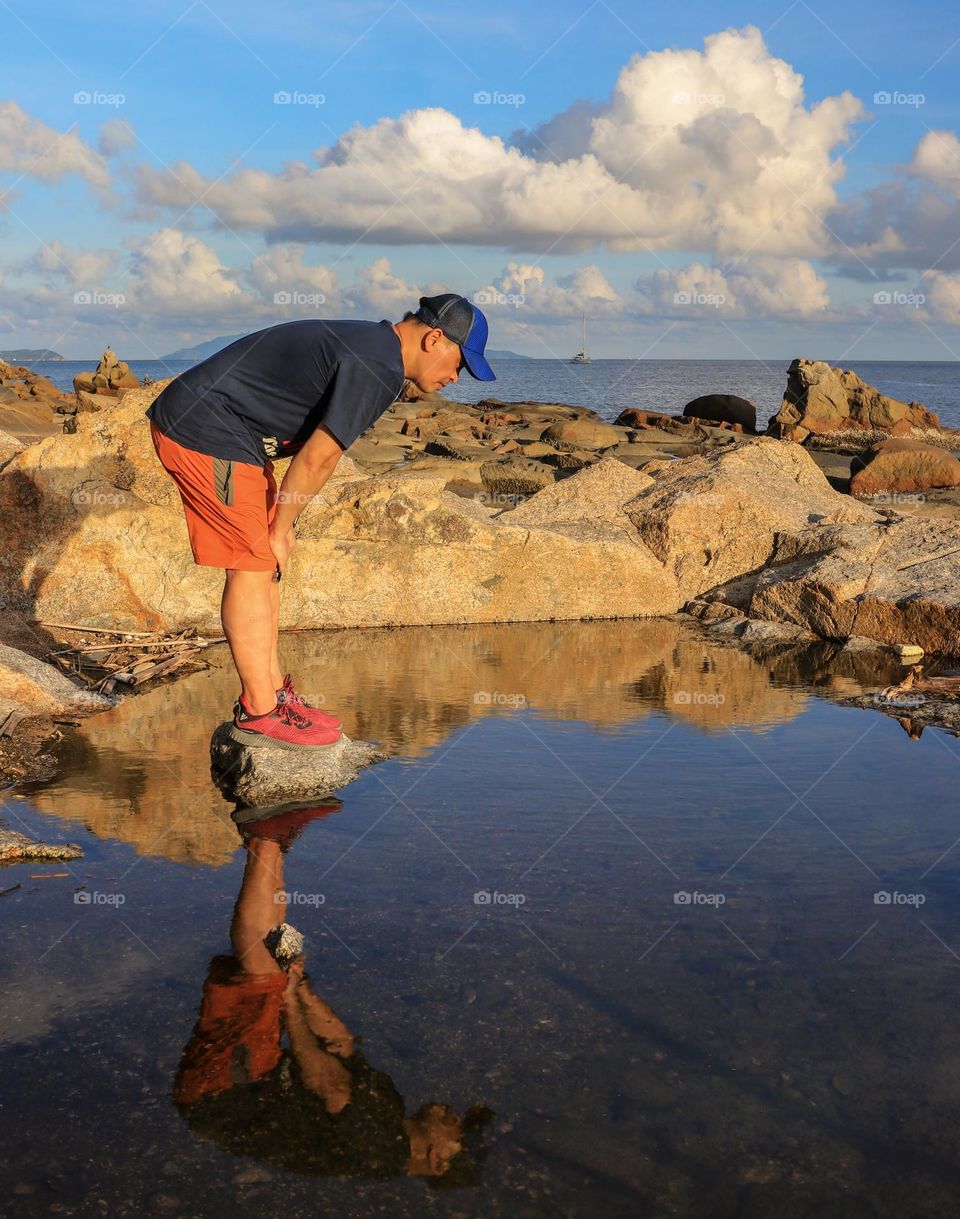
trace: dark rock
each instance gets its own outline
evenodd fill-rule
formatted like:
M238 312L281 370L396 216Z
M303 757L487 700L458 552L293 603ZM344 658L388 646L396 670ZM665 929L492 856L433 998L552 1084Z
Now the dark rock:
M751 401L735 395L723 394L711 394L696 398L685 405L682 414L686 417L720 423L739 424L744 431L756 433L757 406Z

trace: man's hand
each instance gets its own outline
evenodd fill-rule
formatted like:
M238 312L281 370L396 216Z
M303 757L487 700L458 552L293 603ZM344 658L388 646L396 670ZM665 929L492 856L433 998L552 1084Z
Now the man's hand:
M301 450L291 461L278 492L276 512L269 533L269 544L277 559L279 576L283 575L290 554L296 544L293 527L300 513L331 475L343 450L336 438L320 424Z
M284 574L289 557L296 545L296 540L293 527L277 530L271 525L268 537L270 547L277 560L278 569L280 576Z

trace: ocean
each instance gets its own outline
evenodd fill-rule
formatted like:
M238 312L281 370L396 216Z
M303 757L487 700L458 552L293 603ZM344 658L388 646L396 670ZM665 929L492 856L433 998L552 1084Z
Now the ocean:
M756 402L759 422L764 423L778 410L786 383L789 360L596 360L588 365L574 365L562 360L511 360L494 360L497 382L480 383L467 376L446 391L447 398L470 403L491 397L507 401L559 402L590 407L605 419L613 419L627 406L678 414L689 400L708 393L732 393ZM837 361L843 367L852 368L865 381L900 401L916 401L939 414L944 425L960 428L960 362L844 361ZM92 370L96 361L38 362L31 367L49 377L59 388L70 391L75 373ZM192 366L191 361L128 360L134 375L159 379L173 376Z

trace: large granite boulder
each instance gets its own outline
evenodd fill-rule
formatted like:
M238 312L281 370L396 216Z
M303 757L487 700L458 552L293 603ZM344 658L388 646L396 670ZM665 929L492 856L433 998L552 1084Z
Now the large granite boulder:
M654 461L643 468L652 483L623 508L644 542L676 579L685 602L718 585L762 566L772 557L779 532L803 529L818 520L852 521L873 520L877 514L833 489L808 452L798 446L785 445L766 436L677 461Z
M960 656L960 523L890 513L871 522L837 524L822 522L780 539L773 565L758 574L750 592L748 612L753 616L803 626L826 638L843 639L855 634L891 644L914 643L928 651Z
M788 382L780 409L767 426L768 435L802 442L810 436L849 432L880 432L895 436L909 436L941 427L938 417L917 402L906 404L883 394L865 382L853 371L835 368L823 361L795 359L788 368Z
M735 425L750 433L756 433L757 406L751 401L736 395L726 394L710 394L696 398L685 405L682 412L683 416L691 418Z
M283 627L399 625L436 622L539 621L559 618L645 616L676 612L681 598L673 577L628 526L615 532L604 526L573 537L542 526L513 524L501 503L459 496L447 490L448 473L398 470L369 477L344 457L321 494L300 516L297 547L283 586ZM155 457L144 411L166 382L128 392L112 411L77 416L77 433L49 438L15 455L0 472L0 598L33 617L90 626L217 631L221 573L193 563L178 493ZM545 486L559 473L543 465Z
M853 458L850 488L851 494L863 498L887 492L908 493L943 487L960 486L960 460L950 451L942 447L904 438L893 438L876 444L864 458Z

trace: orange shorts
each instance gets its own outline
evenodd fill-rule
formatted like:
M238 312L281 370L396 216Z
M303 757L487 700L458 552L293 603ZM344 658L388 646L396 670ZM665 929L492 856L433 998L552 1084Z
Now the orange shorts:
M262 466L217 458L187 448L165 435L151 422L151 434L158 457L178 488L183 505L192 550L196 564L234 570L273 571L277 564L268 540L268 528L275 514L277 489L271 461Z

